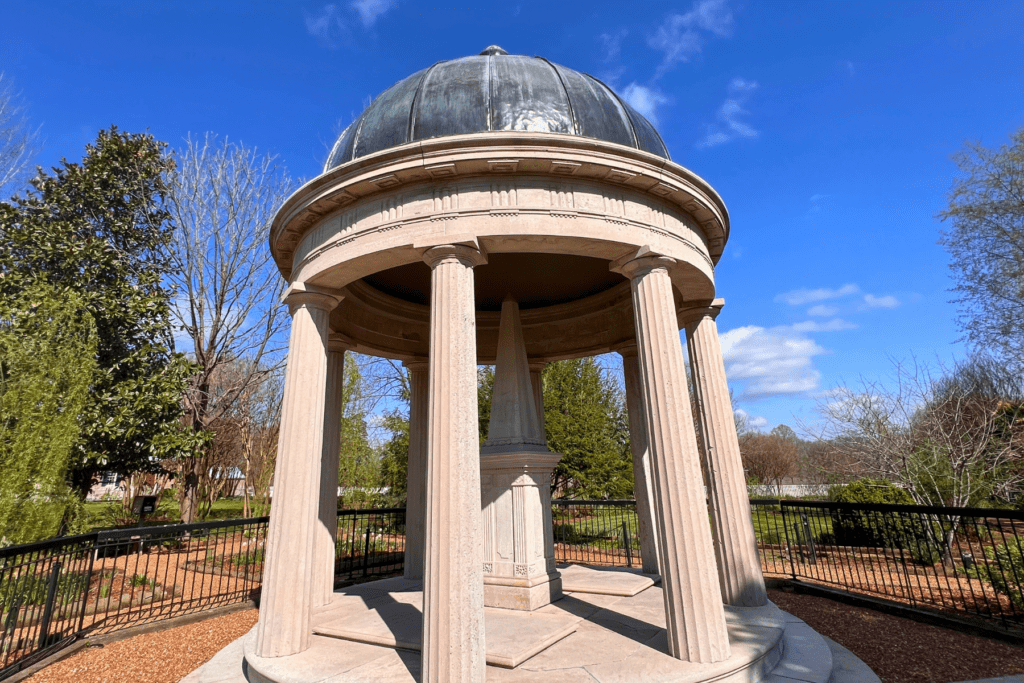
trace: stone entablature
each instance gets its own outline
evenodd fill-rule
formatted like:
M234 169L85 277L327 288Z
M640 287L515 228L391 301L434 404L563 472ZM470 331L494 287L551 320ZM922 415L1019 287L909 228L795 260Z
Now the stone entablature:
M606 247L580 244L581 254L610 257L621 255L621 243L634 244L640 241L698 264L707 273L713 269L707 239L695 220L662 200L634 189L611 187L602 183L533 176L495 183L488 178L469 178L449 183L439 190L424 184L364 200L319 223L301 239L294 251L292 271L301 277L321 271L337 260L349 262L393 245L397 239L412 245L434 236L441 229L447 234L484 240L515 235L529 235L563 241L567 232L564 221L575 220L571 232L611 243Z
M710 281L728 235L728 215L720 197L700 177L660 157L614 144L571 136L491 133L443 138L409 144L357 160L313 180L294 194L279 213L271 231L271 250L283 274L291 280L311 280L332 267L329 286L337 287L382 269L416 261L425 244L443 234L449 242L478 236L485 250L494 247L485 237L517 236L513 241L501 239L501 251L547 251L550 238L563 238L567 232L586 238L559 242L565 252L615 259L631 246L648 245L698 269ZM565 220L575 221L572 230L565 230Z

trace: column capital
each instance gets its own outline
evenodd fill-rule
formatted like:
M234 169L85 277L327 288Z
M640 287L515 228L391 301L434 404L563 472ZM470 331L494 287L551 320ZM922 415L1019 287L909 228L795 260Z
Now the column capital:
M343 334L331 332L328 337L328 344L327 348L328 352L337 353L343 353L346 351L354 350L355 344L350 338Z
M413 358L415 359L403 361L402 365L411 372L429 372L429 360L426 358Z
M485 254L475 247L462 244L444 244L430 247L423 252L423 259L432 269L445 260L457 260L465 266L471 268L488 263Z
M715 320L725 304L724 298L717 298L710 302L699 302L695 305L684 309L680 311L679 316L680 321L686 325L690 325L699 321L706 317Z
M610 262L609 270L619 273L632 280L645 275L655 270L661 269L666 270L677 263L675 259L658 253L645 246L634 254L630 254Z
M295 282L290 284L283 294L281 301L288 306L293 314L296 308L303 305L321 309L328 312L334 309L344 298L344 294L339 290L314 286L303 282Z
M528 364L530 372L542 372L546 368L549 363L548 361L540 360L528 360Z

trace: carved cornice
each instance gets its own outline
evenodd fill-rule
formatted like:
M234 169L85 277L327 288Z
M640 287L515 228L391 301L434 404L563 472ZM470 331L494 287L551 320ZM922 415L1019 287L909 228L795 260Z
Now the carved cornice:
M492 132L420 141L357 159L309 182L289 198L276 215L270 237L271 250L283 274L290 276L294 251L300 240L326 217L357 205L361 207L376 195L424 184L450 183L461 178L493 176L495 183L514 183L519 176L545 177L566 182L582 180L620 187L658 198L686 214L707 237L711 263L719 259L730 229L727 209L719 196L701 177L668 160L629 147L571 136ZM401 224L404 219L395 207L386 208L387 218L382 223ZM568 216L581 214L579 207L558 206L547 210ZM512 201L496 210L510 215L525 212ZM462 215L452 202L442 218L446 220ZM628 223L632 220L614 211L601 217ZM656 229L658 224L643 226Z

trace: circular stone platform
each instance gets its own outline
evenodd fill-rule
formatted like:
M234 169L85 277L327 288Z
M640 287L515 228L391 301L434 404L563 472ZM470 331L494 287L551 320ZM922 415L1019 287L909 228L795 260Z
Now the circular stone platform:
M490 608L486 609L487 681L537 681L557 679L561 683L646 681L698 682L708 680L751 683L764 680L811 683L828 683L832 677L832 654L826 641L801 621L770 604L755 609L725 606L732 656L721 663L696 665L668 656L661 587L653 585L632 596L575 592L533 613ZM335 683L420 681L421 590L418 582L395 578L354 586L335 593L335 601L315 614L311 648L300 654L277 658L261 658L254 655L255 630L243 638L246 677L249 683L308 683L323 681ZM864 667L855 681L872 681L870 671ZM625 572L613 572L624 580L636 579Z

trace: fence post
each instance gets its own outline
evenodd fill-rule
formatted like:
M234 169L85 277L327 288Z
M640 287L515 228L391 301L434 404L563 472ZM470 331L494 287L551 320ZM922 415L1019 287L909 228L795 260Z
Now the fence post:
M84 624L92 575L97 552L98 533L95 533L92 543L92 551L89 552L89 565L86 574L83 592L81 611L77 632L80 633L84 630Z
M48 639L48 633L53 611L53 604L55 600L60 573L62 565L60 561L55 561L52 566L47 589L47 595L40 630L39 648L45 647Z
M786 507L784 501L780 500L780 512L783 519L782 524L786 540L786 545L787 555L791 570L791 575L794 580L796 579L796 568L793 556L792 546L789 537L789 526L786 517Z
M810 564L816 564L816 551L814 541L809 522L808 517L806 513L802 513L801 518L804 534L808 548L808 560Z
M368 522L365 539L363 565L363 575L364 577L368 575L368 562L370 549L371 535L371 528Z
M631 541L628 528L626 521L622 521L622 530L623 542L626 550L627 566L631 568L633 566L632 559L632 554Z

